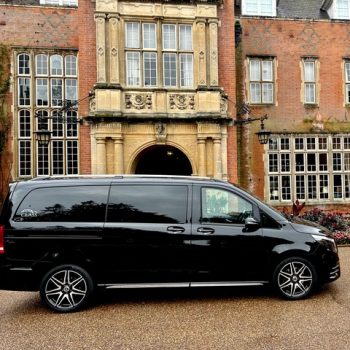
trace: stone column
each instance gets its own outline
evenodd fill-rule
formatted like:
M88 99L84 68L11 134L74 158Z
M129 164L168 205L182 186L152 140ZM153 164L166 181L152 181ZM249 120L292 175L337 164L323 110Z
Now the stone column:
M110 79L110 83L115 84L120 84L119 61L119 39L120 41L118 30L119 20L119 16L110 14L109 16L108 14L109 24L109 61Z
M227 157L227 127L228 126L225 125L221 126L221 152L222 172L222 179L226 181L228 180Z
M222 179L222 173L221 148L221 139L219 138L215 138L213 141L214 145L213 150L213 156L214 174L214 178L221 179Z
M198 56L198 85L201 86L206 86L207 84L207 60L206 55L207 57L206 42L206 23L205 19L198 19L196 23L197 27L197 34Z
M209 53L210 51L209 58L209 81L211 86L218 86L219 82L218 81L218 24L217 20L209 20Z
M96 162L97 168L96 166L97 174L106 174L106 139L103 137L96 137L96 151L97 155L96 158Z
M105 30L105 26L106 14L95 14L96 28L96 46L97 76L97 83L106 83L106 53Z
M197 139L198 153L198 175L201 176L206 176L206 139L204 138L199 138Z
M115 174L123 174L124 172L124 145L122 136L117 138L113 138L114 142L114 170Z

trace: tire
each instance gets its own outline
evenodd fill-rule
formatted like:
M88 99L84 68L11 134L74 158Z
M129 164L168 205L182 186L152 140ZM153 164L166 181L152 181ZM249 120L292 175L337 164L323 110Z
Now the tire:
M42 280L40 287L40 294L42 302L51 309L58 312L63 312L65 313L79 310L86 305L92 294L94 289L92 278L87 271L80 267L75 265L61 265L54 268L47 273Z
M317 273L312 263L305 259L297 257L289 258L283 261L276 267L273 278L273 282L275 287L279 293L281 295L285 298L291 300L298 300L308 297L314 288L317 282Z

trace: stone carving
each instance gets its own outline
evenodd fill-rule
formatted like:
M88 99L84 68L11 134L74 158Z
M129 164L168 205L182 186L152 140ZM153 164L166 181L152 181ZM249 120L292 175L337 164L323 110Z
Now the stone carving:
M113 56L117 56L118 55L118 51L117 48L113 47L111 50L111 55Z
M227 94L223 93L221 93L220 106L220 110L221 114L227 114L228 108L228 98Z
M126 109L135 109L139 110L144 109L152 109L152 95L150 94L126 94L125 97L125 105Z
M89 106L90 112L96 112L96 100L94 96L93 98L91 98L89 102Z
M99 56L105 55L104 54L104 48L103 47L99 47L97 51Z
M162 123L163 122L159 122L155 124L155 136L157 141L160 142L164 142L166 141L167 135L166 124Z
M170 110L171 109L185 110L187 109L194 110L195 108L195 98L194 100L195 95L171 94L173 95L169 95Z
M109 12L107 11L116 12L118 8L118 2L114 0L96 0L96 10L98 11L102 11Z

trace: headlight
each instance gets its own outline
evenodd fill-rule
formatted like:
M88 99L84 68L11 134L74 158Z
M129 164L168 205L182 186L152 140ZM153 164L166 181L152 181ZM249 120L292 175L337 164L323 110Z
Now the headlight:
M328 249L332 251L337 252L337 247L334 239L327 236L322 235L312 234L312 237L317 241L324 244Z

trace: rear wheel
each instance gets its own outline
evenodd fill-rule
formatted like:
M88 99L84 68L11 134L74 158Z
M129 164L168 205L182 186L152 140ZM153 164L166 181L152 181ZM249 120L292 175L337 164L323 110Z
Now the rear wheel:
M316 284L317 279L317 275L314 267L308 260L297 257L289 258L281 262L276 268L274 274L274 284L280 294L284 297L288 299L295 300L305 298L310 294Z
M62 312L69 312L78 310L85 306L93 291L93 282L88 272L84 269L75 265L60 265L49 271L44 277L41 283L40 290L40 295L43 302L50 308L55 311Z

